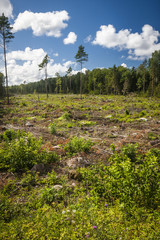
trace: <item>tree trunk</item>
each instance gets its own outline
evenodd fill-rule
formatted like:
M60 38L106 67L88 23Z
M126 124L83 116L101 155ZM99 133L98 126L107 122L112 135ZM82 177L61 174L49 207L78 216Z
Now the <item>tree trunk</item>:
M48 84L47 71L47 66L46 64L45 71L45 81L46 89L47 99L48 97Z
M3 32L3 41L4 55L5 69L6 83L6 90L7 100L7 104L9 104L9 98L8 83L8 78L7 67L6 52L5 37Z
M151 96L153 96L154 88L154 75L152 71L152 91Z
M80 81L80 95L82 99L82 61L81 64L81 68Z
M71 92L71 75L70 77L70 94Z

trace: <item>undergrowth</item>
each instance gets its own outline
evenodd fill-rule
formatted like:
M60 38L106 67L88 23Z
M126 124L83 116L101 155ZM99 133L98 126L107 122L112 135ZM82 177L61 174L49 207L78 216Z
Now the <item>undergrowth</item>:
M160 216L159 212L160 208L160 172L159 168L160 160L160 151L157 149L152 149L142 154L138 149L138 145L130 145L123 146L120 152L116 151L114 146L112 146L113 154L108 160L108 164L96 164L86 168L80 168L75 170L79 176L74 187L70 184L68 175L59 175L53 170L42 178L38 173L27 171L16 179L10 182L1 189L0 194L0 239L62 239L66 240L83 239L127 239L151 239L158 240L160 236L159 226L160 222ZM2 137L4 145L3 152L6 161L5 165L5 169L18 171L23 166L25 170L30 168L33 163L40 161L45 162L46 151L41 159L41 139L37 140L30 134L12 132L5 132ZM79 150L88 151L92 145L91 142L75 137L65 146L65 150L71 155ZM1 170L4 164L1 151ZM28 155L24 155L25 151L28 151ZM20 158L23 162L18 162ZM16 164L12 164L14 160ZM8 156L9 147L10 151Z

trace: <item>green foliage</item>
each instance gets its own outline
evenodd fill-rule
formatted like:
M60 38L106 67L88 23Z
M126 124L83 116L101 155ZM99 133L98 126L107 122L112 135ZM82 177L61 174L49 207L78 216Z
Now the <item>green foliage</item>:
M89 126L87 127L91 126L96 125L96 122L93 121L83 120L78 123L82 126Z
M103 165L99 166L94 166L89 170L84 168L79 170L82 175L83 183L90 190L90 194L98 194L99 197L103 197L109 202L113 202L117 199L119 199L122 205L128 212L131 211L132 213L132 209L136 207L142 207L155 209L159 207L160 201L159 197L160 191L160 184L159 163L159 159L153 151L149 151L146 155L143 161L139 164L135 164L135 159L140 157L136 156L130 152L130 145L129 147L129 151L125 149L125 155L116 153L114 155L111 159L111 164L108 166ZM127 153L129 157L131 158L127 157ZM124 149L122 152L124 153Z
M138 147L138 144L129 144L125 146L124 146L121 151L122 151L122 153L128 157L132 162L135 162L137 160L137 156L138 150L137 151Z
M157 134L153 132L149 132L148 135L148 139L151 140L159 139L160 138Z
M2 138L4 141L8 142L12 140L15 140L16 138L19 139L22 135L22 137L25 136L25 132L23 131L16 131L12 129L9 129L7 130L3 133Z
M29 186L27 187L34 186L37 184L38 180L38 174L33 171L34 172L28 171L27 172L23 174L23 178L21 180L20 184L24 187Z
M35 164L43 162L44 163L49 163L54 162L58 160L58 156L54 153L47 153L45 150L41 151L42 138L36 139L31 133L27 134L18 132L16 134L15 132L10 130L11 131L6 131L4 134L4 139L7 140L5 144L3 149L0 149L0 169L7 169L12 172L24 172L32 168Z
M66 112L58 119L61 120L70 120L72 116L72 114L68 112Z
M153 239L158 240L160 236L159 227L160 222L159 209L160 202L159 198L160 190L160 184L159 163L160 151L156 149L152 149L144 155L142 161L138 164L127 156L129 150L118 152L114 150L114 154L107 165L101 164L96 164L87 168L81 168L77 170L81 176L78 184L73 188L69 186L66 180L62 177L57 176L55 170L48 174L43 182L37 174L29 172L25 173L18 185L21 189L17 190L21 193L12 199L12 192L8 192L11 196L1 193L0 198L0 225L1 229L0 238L3 239L48 239L60 239L64 240L77 239L129 239L146 240ZM133 159L141 159L141 154L137 151L137 156ZM23 193L23 189L28 192ZM58 188L54 187L58 184Z
M56 124L53 122L50 126L50 130L51 134L56 134Z
M70 155L72 155L79 152L89 152L91 147L93 144L90 140L86 140L82 138L75 137L71 139L69 143L66 144L65 148L64 148L66 152Z
M8 198L8 196L3 195L5 194L0 194L0 221L4 220L5 221L7 222L10 221L13 216L13 211L14 207L11 201L12 200Z

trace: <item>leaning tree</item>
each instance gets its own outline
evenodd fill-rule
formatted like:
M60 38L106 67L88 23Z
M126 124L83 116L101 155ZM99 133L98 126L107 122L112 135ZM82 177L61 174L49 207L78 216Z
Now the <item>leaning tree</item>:
M8 80L7 63L6 53L7 43L9 43L10 42L12 38L14 38L13 34L11 30L13 29L10 25L8 18L9 17L5 17L4 12L1 17L0 15L0 36L2 40L2 45L4 53L5 72L6 86L7 103L9 104L9 97L8 84Z
M88 61L88 54L84 51L84 47L81 45L80 45L77 53L75 57L77 62L79 62L81 66L81 70L80 83L80 94L82 98L82 66L83 62Z
M43 69L44 67L45 71L45 81L46 89L47 99L48 97L48 85L47 70L47 65L49 61L49 57L48 54L46 54L42 62L40 62L42 63L37 66L39 66L39 70Z

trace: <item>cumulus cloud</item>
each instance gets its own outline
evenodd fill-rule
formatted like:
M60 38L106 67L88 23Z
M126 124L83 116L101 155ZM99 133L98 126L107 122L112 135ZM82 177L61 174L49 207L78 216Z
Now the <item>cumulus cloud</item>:
M27 82L25 83L39 81L40 79L44 79L44 72L43 70L39 71L39 67L38 66L42 61L46 53L42 48L38 49L32 49L28 47L23 51L13 51L8 53L7 56L7 63L9 79L9 85L21 84L25 81ZM66 61L61 64L62 63L56 63L55 64L54 59L50 59L49 63L48 64L48 77L55 77L57 72L62 76L65 75L70 65L71 66L75 67L77 63L70 61ZM4 72L4 67L0 61L0 72Z
M13 60L29 61L39 61L39 59L42 59L46 54L42 48L38 49L32 49L34 50L30 49L32 48L26 47L24 51L21 51L21 50L9 52L7 55L7 60L9 61L15 59Z
M121 66L125 68L127 68L127 65L124 63L122 63Z
M70 32L67 37L68 38L66 38L63 40L64 44L74 44L75 43L77 39L77 35L73 32Z
M42 13L34 13L29 11L25 11L25 12L19 14L13 25L13 31L15 32L28 29L31 28L35 36L40 36L44 35L49 36L59 37L62 35L61 32L64 29L69 25L63 21L68 21L70 17L69 16L67 11L63 10L64 11L57 11Z
M138 59L143 59L146 57L150 57L153 52L160 49L160 43L158 43L158 37L160 36L160 32L157 31L153 29L153 27L147 24L142 27L142 32L140 33L132 33L131 30L127 29L123 29L118 32L116 32L115 26L111 25L103 25L101 26L99 31L97 31L96 36L96 37L92 43L92 44L97 45L108 48L117 48L120 50L128 49L129 58L131 59L140 60Z
M13 17L12 14L13 9L12 5L9 0L0 0L0 14L1 16L3 12L5 16L8 17Z

